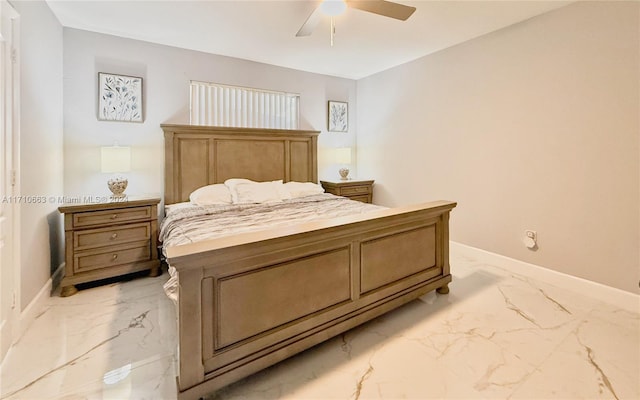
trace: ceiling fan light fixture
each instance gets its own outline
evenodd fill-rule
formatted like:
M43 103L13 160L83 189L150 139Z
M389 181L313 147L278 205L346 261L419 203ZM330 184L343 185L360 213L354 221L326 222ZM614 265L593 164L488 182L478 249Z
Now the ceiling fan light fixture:
M344 0L324 0L321 5L321 9L324 14L331 16L336 16L340 15L346 11L347 5Z
M334 35L335 26L334 17L338 16L346 11L347 7L403 21L407 20L416 10L416 7L408 6L390 1L382 0L323 0L312 12L296 34L296 37L310 36L323 19L324 15L330 16L332 20L331 29L331 35Z

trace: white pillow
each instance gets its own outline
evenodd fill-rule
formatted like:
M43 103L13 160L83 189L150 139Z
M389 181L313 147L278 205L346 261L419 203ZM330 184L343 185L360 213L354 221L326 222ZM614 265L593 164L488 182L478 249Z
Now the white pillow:
M269 203L278 202L282 201L281 192L278 188L282 186L282 181L275 181L273 182L247 183L235 185L235 190L237 198L234 204Z
M233 178L231 179L227 179L224 183L225 186L229 189L232 201L235 205L238 201L238 197L237 194L236 187L241 184L246 184L257 183L257 182L247 179L237 178Z
M232 197L229 188L223 184L213 184L211 185L205 186L198 189L191 193L189 197L191 203L198 205L205 205L228 204L232 204Z
M290 199L292 198L291 194L284 185L282 180L278 180L280 181L272 181L277 184L276 185L278 192L279 190L280 198L283 200Z
M225 185L230 189L232 200L234 204L265 203L274 202L278 202L282 200L291 198L290 194L284 187L282 180L263 182L257 182L246 179L236 178L225 180Z
M291 198L295 198L304 197L324 193L324 190L321 185L310 182L296 182L292 181L284 184L284 186Z

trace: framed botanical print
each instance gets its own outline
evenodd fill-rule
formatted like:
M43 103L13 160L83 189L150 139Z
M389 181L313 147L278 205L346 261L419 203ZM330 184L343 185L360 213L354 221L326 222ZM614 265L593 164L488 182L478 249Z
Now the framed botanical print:
M348 103L344 102L334 101L328 101L328 132L348 132Z
M143 122L142 99L142 78L122 75L118 75L106 73L99 73L98 76L99 85L98 120L112 121Z

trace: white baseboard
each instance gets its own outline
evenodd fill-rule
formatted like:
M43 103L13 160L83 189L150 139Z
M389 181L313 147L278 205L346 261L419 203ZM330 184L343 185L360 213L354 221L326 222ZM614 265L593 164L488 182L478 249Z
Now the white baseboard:
M640 295L625 291L581 278L570 275L487 251L451 241L450 246L450 251L484 263L505 269L514 273L535 279L558 287L576 292L636 313L640 312Z
M38 293L25 309L21 312L20 316L18 336L15 340L17 342L26 331L31 324L43 311L48 298L50 297L53 290L54 282L59 283L62 275L64 272L65 263L62 263L48 280Z

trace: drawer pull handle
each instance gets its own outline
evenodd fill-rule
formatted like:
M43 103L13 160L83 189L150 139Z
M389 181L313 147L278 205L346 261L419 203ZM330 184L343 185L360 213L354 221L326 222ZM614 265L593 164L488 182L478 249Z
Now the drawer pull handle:
M116 260L118 258L118 254L113 254L112 259L112 260Z
M117 214L113 214L111 218L112 219L117 219L118 215Z
M111 236L111 238L112 240L117 238L117 233L113 233Z

